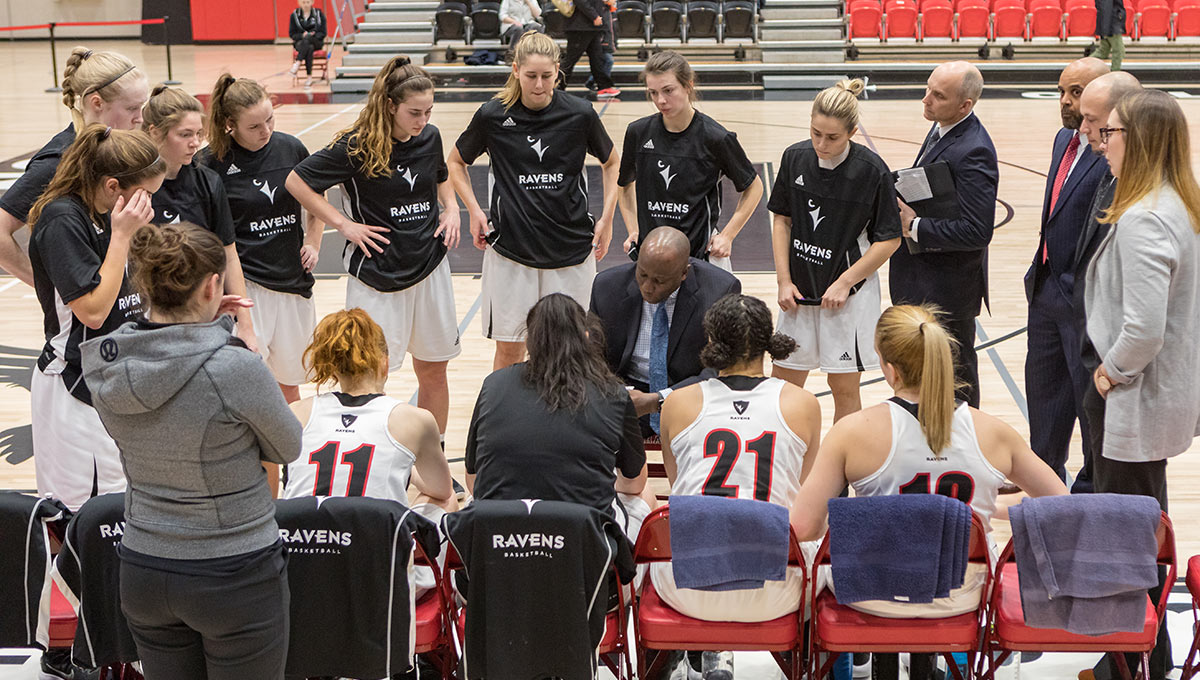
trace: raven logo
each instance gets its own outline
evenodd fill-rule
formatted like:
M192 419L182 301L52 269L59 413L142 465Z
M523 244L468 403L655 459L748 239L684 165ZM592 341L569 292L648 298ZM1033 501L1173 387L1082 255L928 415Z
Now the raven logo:
M744 414L748 408L749 404L749 401L742 400L738 400L733 402L734 409L738 415Z
M256 179L253 182L254 186L259 187L259 190L269 198L272 205L274 204L274 197L278 187L272 188L267 180L260 181Z
M397 166L397 172L401 174L402 178L406 180L410 187L410 191L413 191L415 187L415 181L419 174L412 173L410 168L408 169Z
M535 139L531 136L527 136L527 140L531 145L531 149L535 151L538 154L539 162L542 161L544 153L548 150L548 146L543 146L541 139Z
M662 170L659 174L663 177L667 191L668 189L669 191L671 182L678 174L671 174L671 167L669 164L665 165L660 159L658 162L658 167Z
M820 224L824 219L826 218L820 215L821 207L815 204L812 199L809 199L808 206L811 210L809 211L813 224L813 230L816 231Z
M163 210L163 218L166 224L177 224L181 223L181 218L179 214L174 214L167 210Z
M341 421L344 427L349 427L357 420L357 416L353 414L341 414Z
M528 514L532 514L532 510L534 505L541 501L538 499L522 499L522 502L526 505Z

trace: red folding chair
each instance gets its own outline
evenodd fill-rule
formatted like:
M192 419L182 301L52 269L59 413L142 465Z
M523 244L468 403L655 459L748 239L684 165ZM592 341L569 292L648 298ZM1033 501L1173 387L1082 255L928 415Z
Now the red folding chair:
M1114 652L1141 653L1143 669L1148 667L1149 655L1155 644L1159 623L1164 615L1171 588L1176 576L1176 558L1173 526L1168 516L1163 512L1156 534L1159 565L1167 567L1167 580L1157 603L1147 600L1145 623L1142 631L1133 633L1117 633L1100 636L1074 634L1063 630L1036 628L1026 626L1021 600L1019 580L1012 541L1007 545L997 562L994 587L989 609L991 618L990 633L985 641L984 659L990 661L982 680L991 680L1002 663L1014 652L1077 652L1081 653ZM1117 654L1115 659L1124 680L1132 680L1123 654Z
M769 621L751 623L706 621L685 616L667 605L657 593L650 578L645 578L641 594L635 598L633 610L639 678L655 677L666 662L671 650L769 651L789 680L799 680L803 673L804 599L802 594L798 611ZM635 547L634 558L637 565L671 561L669 506L662 506L651 512L644 522ZM806 562L793 532L789 549L789 567L801 568L803 577L807 578ZM781 655L786 652L791 652L790 661Z
M1193 626L1194 638L1184 664L1180 680L1190 680L1199 670L1196 663L1196 658L1200 648L1200 601L1200 554L1189 558L1186 576L1186 585L1191 596L1194 622Z
M618 680L634 680L632 662L629 655L629 643L627 633L630 609L625 599L625 587L617 587L617 610L608 612L605 622L605 630L598 651L599 658ZM450 602L455 602L450 587L452 581L452 573L465 567L453 545L447 541L446 546L447 551L443 581L450 596ZM466 645L465 631L467 611L465 607L460 607L456 614L452 613L460 649L465 653ZM615 565L612 571L614 577L618 577ZM454 675L443 675L442 678L450 678Z
M418 541L414 541L414 566L430 567L433 572L435 583L433 590L423 595L415 604L415 653L426 655L439 670L443 678L453 678L458 662L450 621L455 621L455 603L453 590L435 560L431 559Z
M965 680L953 658L952 653L968 653L967 677L973 676L974 658L981 646L986 620L986 602L991 580L991 556L984 527L978 516L972 512L971 536L968 551L970 564L986 564L987 570L978 607L975 611L940 619L903 619L874 616L838 603L830 591L816 592L816 578L812 579L813 598L812 657L815 661L823 653L829 656L818 669L814 678L824 678L829 674L838 653L861 652L886 653L942 653L955 680ZM827 534L814 560L814 572L822 566L831 566L829 547L830 538Z
M56 584L51 584L50 613L48 631L49 640L47 645L49 649L69 649L73 647L77 624L77 615L71 604L61 592ZM100 677L115 680L142 680L142 675L135 670L131 664L117 664L101 669Z
M315 74L318 69L321 73L320 80L329 82L328 69L328 64L330 56L330 51L326 49L314 50L313 57L313 69ZM301 76L299 70L293 77L293 87L297 84ZM293 49L292 57L293 63L299 60L299 53Z

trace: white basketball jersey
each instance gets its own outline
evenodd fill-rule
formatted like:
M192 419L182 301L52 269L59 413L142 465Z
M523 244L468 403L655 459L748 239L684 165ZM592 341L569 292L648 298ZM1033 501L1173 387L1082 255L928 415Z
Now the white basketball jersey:
M755 499L790 507L799 488L806 443L788 427L780 409L780 393L786 382L776 378L765 378L750 390L733 390L720 379L714 378L700 382L703 395L703 406L697 419L671 439L671 450L677 462L677 476L671 490L671 495L708 495Z
M989 463L979 446L970 407L965 402L958 406L953 415L950 444L938 457L934 455L915 415L903 406L889 400L892 429L892 444L887 458L879 470L851 484L857 496L875 496L911 493L935 493L959 499L969 504L990 529L990 518L995 514L998 491L1005 481L1005 477Z
M310 496L362 496L395 500L407 505L407 489L415 455L392 437L388 427L388 419L398 400L384 395L373 396L364 402L365 397L345 397L351 405L347 406L332 392L315 396L311 414L303 432L301 456L286 467L286 484L279 493L283 499Z

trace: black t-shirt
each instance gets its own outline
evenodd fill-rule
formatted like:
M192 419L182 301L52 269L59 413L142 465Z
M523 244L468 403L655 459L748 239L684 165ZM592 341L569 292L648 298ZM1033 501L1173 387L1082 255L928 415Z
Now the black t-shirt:
M235 231L232 215L224 186L217 174L209 168L194 163L182 166L175 179L165 179L160 189L152 197L152 205L155 213L154 222L160 224L190 222L213 232L225 246L235 243Z
M32 230L29 251L36 293L44 315L45 346L38 360L39 370L60 369L67 388L78 400L91 404L90 394L82 377L79 343L108 334L124 323L139 319L143 310L140 294L135 292L127 274L123 279L118 297L99 329L90 329L70 311L67 304L93 291L101 283L100 270L106 255L111 235L108 215L100 215L100 222L95 222L80 199L72 195L57 199L46 206ZM61 320L69 320L64 326Z
M637 477L645 463L643 440L635 409L628 394L621 388L607 395L590 387L588 402L578 414L562 409L550 412L536 391L522 380L527 364L521 363L492 373L484 380L471 421L466 448L465 464L467 472L477 475L474 491L476 499L511 500L530 498L576 502L609 512L615 496L615 467L627 478Z
M304 242L304 226L299 202L286 191L285 182L289 173L308 156L308 151L296 137L276 131L262 149L251 153L233 142L224 160L215 159L207 147L198 154L199 162L215 171L224 183L235 227L237 249L245 277L256 284L275 291L311 297L314 277L304 270L300 258L300 250Z
M313 190L320 193L339 183L344 186L346 198L346 211L353 220L365 224L391 228L386 235L390 243L369 258L365 257L361 249L347 241L342 252L349 273L378 291L391 292L402 290L420 282L440 264L447 250L441 238L435 237L439 215L437 187L448 178L440 134L436 127L428 124L420 134L404 142L393 141L389 164L391 176L367 177L361 170L361 163L350 157L347 146L349 135L345 135L330 146L315 153L295 168L297 175Z
M828 287L863 255L872 243L901 237L901 227L894 186L890 171L882 159L864 146L851 141L849 154L837 168L830 170L819 168L819 159L809 139L790 146L784 151L768 207L771 212L791 218L790 271L792 280L804 298L799 304L819 305ZM852 294L861 289L861 280L850 289Z
M57 134L43 147L31 157L22 176L0 197L0 207L22 222L27 222L28 214L33 205L43 192L55 174L60 160L68 147L75 141L76 132L72 123L64 130Z
M455 144L461 157L468 165L485 152L490 155L490 172L493 183L490 193L490 221L494 231L490 239L498 254L533 268L559 268L579 264L592 254L594 219L588 211L588 186L584 167L585 153L607 162L613 145L593 107L585 100L557 91L550 105L538 111L527 110L519 101L506 111L501 101L493 99L481 106Z
M710 235L716 229L722 207L721 179L728 176L739 193L749 188L758 175L734 134L708 116L696 110L689 125L683 132L673 133L665 128L660 113L639 119L627 127L621 161L619 183L622 187L635 182L639 241L658 226L673 226L687 234L691 243L693 257L707 260Z

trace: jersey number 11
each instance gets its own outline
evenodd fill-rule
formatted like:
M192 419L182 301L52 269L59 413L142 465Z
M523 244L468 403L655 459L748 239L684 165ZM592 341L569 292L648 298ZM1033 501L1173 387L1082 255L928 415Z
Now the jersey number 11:
M375 445L364 444L341 455L341 463L350 466L350 477L346 493L348 497L363 497L370 471ZM309 463L317 466L316 480L313 493L314 496L330 496L338 460L340 442L331 441L319 449L310 453Z

